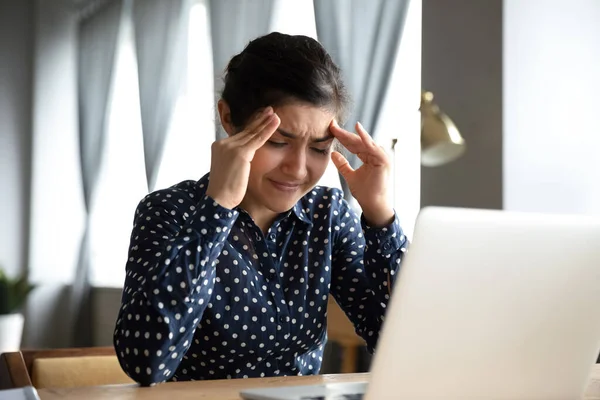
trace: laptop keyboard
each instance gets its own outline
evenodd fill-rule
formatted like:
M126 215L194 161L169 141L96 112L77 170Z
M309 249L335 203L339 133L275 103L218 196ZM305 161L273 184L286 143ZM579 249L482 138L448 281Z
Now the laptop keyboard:
M302 397L301 400L362 400L364 395L365 394L345 394L341 395L335 395L324 397L325 396L309 397Z

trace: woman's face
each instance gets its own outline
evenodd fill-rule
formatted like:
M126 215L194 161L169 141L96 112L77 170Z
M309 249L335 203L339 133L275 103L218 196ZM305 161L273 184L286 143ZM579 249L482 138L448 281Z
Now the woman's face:
M303 103L293 103L274 108L281 121L279 128L271 137L255 154L251 167L247 192L242 205L252 215L252 211L281 213L291 209L298 200L314 187L323 175L329 163L333 139L329 131L329 126L334 117L333 113L317 107Z

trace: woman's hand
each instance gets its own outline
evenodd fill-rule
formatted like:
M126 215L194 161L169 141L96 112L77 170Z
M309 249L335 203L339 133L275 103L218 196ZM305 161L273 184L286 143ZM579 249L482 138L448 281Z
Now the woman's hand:
M344 156L338 152L334 151L331 156L332 160L340 173L346 181L353 196L361 207L365 218L370 225L377 227L382 227L392 222L394 217L394 212L390 202L387 189L389 184L391 165L389 158L383 149L377 145L365 130L359 122L355 127L357 135L342 129L334 119L330 126L330 131L344 147L357 156L364 164L355 171Z
M246 193L248 184L251 163L257 150L269 139L279 126L280 120L270 106L254 115L243 131L213 143L209 184L206 193L219 204L225 208L232 209L241 203Z

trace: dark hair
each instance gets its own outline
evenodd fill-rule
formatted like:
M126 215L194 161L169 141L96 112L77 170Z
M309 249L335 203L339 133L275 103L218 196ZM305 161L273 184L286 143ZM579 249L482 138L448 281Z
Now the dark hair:
M243 128L251 116L260 109L269 106L278 106L295 101L304 102L331 110L342 124L347 112L349 97L341 77L341 71L320 43L310 37L298 35L295 36L274 32L251 41L242 52L231 59L226 69L224 80L225 85L221 97L229 106L233 125L237 128Z

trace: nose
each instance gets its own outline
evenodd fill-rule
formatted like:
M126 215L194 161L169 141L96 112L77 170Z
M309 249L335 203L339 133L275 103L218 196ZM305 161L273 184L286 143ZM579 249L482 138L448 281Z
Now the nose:
M295 149L287 154L281 166L282 172L288 177L296 181L300 181L304 180L307 174L307 167L306 163L307 159L306 154L306 150L302 148L300 149Z

